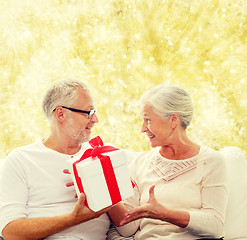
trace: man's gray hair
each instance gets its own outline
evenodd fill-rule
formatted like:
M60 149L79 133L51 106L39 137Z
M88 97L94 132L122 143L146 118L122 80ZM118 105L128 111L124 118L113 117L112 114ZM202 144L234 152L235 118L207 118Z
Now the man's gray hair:
M54 83L45 93L43 97L42 106L43 111L47 118L50 120L52 116L52 114L54 110L57 106L61 106L66 105L64 106L69 106L74 103L73 102L75 99L76 92L79 87L86 90L90 95L90 92L86 84L79 80L73 79L64 79L66 80L61 80Z
M182 126L186 129L189 125L192 119L193 115L193 105L191 97L185 90L175 85L162 84L152 88L141 96L141 102L142 108L146 104L150 105L159 116L164 117L169 117L173 113L178 113L180 117Z

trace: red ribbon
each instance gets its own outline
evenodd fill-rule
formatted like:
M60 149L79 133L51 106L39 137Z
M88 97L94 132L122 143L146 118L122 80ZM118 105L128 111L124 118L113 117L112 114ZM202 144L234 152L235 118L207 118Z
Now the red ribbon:
M115 151L120 149L110 146L104 146L102 139L98 136L89 141L89 144L93 147L91 148L86 150L80 159L74 162L73 165L73 169L75 178L79 191L84 193L83 187L81 179L78 174L76 166L78 163L89 157L98 157L100 161L103 171L105 179L109 192L112 203L113 204L114 204L122 200L120 192L118 186L116 178L110 157L105 155L101 154L104 153ZM85 203L87 207L88 205L87 201L86 200Z

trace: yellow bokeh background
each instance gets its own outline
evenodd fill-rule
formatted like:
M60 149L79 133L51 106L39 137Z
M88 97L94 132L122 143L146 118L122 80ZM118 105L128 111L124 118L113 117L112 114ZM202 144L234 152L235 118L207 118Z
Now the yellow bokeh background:
M93 136L100 135L104 141L111 142L120 147L136 151L143 151L150 148L148 141L140 131L142 120L139 115L139 96L151 87L164 82L179 85L189 91L194 99L195 115L188 133L193 140L219 150L226 146L237 146L247 153L247 67L247 2L243 0L99 0L92 1L84 0L2 0L0 8L0 117L0 158L4 158L13 149L45 137L49 134L49 126L41 110L41 98L43 93L52 82L67 78L76 78L87 82L93 92L100 122L94 127Z

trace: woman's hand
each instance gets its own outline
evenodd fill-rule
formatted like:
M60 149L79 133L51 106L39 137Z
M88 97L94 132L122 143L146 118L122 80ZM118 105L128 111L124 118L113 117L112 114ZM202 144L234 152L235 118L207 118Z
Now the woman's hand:
M184 228L188 225L190 218L190 216L188 212L183 210L170 209L159 203L156 199L154 194L154 190L155 186L154 185L150 187L149 192L149 199L146 204L137 208L133 209L129 211L128 212L126 216L120 223L121 226L141 218L146 218L159 219L159 220L168 222L178 226Z
M150 218L163 220L164 216L165 217L167 210L167 208L159 203L156 199L154 193L154 191L155 185L152 185L149 190L149 199L146 204L137 208L131 210L127 212L126 218L121 221L121 225L123 225L138 219L143 218Z

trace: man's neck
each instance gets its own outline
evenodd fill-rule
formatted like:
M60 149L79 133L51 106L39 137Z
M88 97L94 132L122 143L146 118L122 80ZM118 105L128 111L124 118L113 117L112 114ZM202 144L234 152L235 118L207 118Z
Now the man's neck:
M62 140L58 141L56 141L50 136L42 141L43 143L46 147L58 152L65 154L70 155L76 154L81 148L81 144L72 144L66 143L66 142Z

